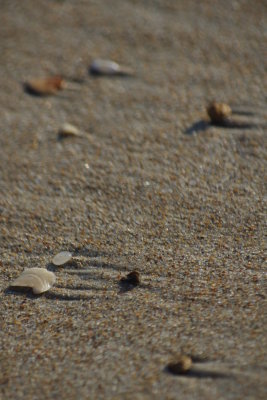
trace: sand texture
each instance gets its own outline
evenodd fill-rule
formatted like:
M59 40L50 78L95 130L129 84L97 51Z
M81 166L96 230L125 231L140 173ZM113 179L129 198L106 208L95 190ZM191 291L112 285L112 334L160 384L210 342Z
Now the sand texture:
M265 399L267 394L266 277L266 164L267 88L266 72L267 24L267 3L262 0L57 0L0 0L0 374L0 400L103 399L124 400ZM44 267L55 273L57 281L49 291L39 296L10 289L9 284L27 268ZM70 86L50 96L38 97L25 92L23 86L24 81L60 74ZM222 127L209 125L205 109L211 100L223 101L232 107L234 124ZM99 58L113 60L135 72L134 76L91 76L88 69L92 61ZM165 367L180 354L193 356L193 369L187 376L173 375ZM70 251L74 257L65 266L52 265L53 256L62 251ZM58 138L59 128L66 123L73 125L82 135ZM141 285L128 285L119 281L134 269L140 272Z

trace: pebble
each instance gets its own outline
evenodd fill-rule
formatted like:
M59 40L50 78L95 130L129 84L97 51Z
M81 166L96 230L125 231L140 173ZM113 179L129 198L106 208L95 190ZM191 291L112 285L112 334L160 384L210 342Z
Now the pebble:
M168 364L167 367L168 371L176 375L180 375L188 373L192 366L192 361L191 357L187 356L183 355L185 356L180 356L177 360Z
M44 268L26 268L22 273L16 280L11 283L10 287L21 288L32 288L33 294L40 294L49 290L54 284L56 280L56 275L52 272L48 271Z
M221 103L213 102L207 107L207 113L212 123L217 124L221 124L225 123L228 119L232 112L231 107L225 103Z
M75 137L82 136L82 135L78 128L68 123L64 123L59 129L58 133L59 137L65 138L68 137Z
M129 273L128 273L126 277L121 278L120 282L125 283L131 285L136 286L140 285L141 281L140 279L140 275L138 271L133 271Z
M64 89L66 87L66 83L62 77L58 76L51 76L53 77L41 78L33 79L29 81L24 84L25 90L30 93L33 94L41 96L51 95L55 94L60 90Z
M72 259L72 253L71 253L67 251L63 251L55 255L53 259L52 258L52 263L57 266L60 266L65 264Z
M101 59L95 59L91 64L89 69L91 74L96 75L107 75L111 76L118 75L124 76L129 75L133 75L133 71L129 68L124 66L122 66L117 63L113 61Z

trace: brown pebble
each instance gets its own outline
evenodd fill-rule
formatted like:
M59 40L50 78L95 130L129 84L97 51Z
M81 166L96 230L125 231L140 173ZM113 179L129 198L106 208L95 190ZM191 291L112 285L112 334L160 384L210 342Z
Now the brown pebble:
M168 364L167 367L168 371L176 375L187 374L191 368L192 366L192 361L191 357L187 356L180 356L177 360Z
M127 276L120 279L122 280L119 280L123 283L125 283L131 285L136 286L140 285L141 281L140 280L140 276L139 272L135 270L127 274Z
M232 112L231 107L225 103L221 103L213 102L207 107L207 113L211 121L211 123L216 124L224 124L228 119Z

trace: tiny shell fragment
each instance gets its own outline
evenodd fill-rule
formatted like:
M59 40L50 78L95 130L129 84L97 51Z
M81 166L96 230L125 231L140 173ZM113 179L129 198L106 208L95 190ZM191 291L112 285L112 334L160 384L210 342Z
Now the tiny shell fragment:
M111 76L118 75L123 76L132 75L133 71L129 68L124 66L122 66L117 63L113 61L100 59L96 59L91 63L90 68L90 73L94 75L107 75Z
M54 284L56 280L56 275L52 272L48 271L44 268L26 268L22 273L16 280L12 282L11 287L20 288L32 288L34 294L40 294L49 290Z
M188 373L192 366L192 361L191 357L184 355L185 356L180 356L177 360L168 364L167 367L168 371L175 375L186 374Z
M207 113L212 123L217 124L221 124L225 123L230 115L231 115L232 111L230 106L224 103L222 103L212 102L207 108Z
M65 264L69 261L70 261L72 257L72 253L71 253L67 251L63 251L54 256L53 260L52 258L52 263L57 266L60 266Z
M63 138L64 137L82 136L80 130L79 132L78 128L68 123L64 123L60 128L58 132L59 137Z
M51 95L55 94L60 90L64 89L66 87L66 83L61 76L53 76L52 77L42 78L33 79L29 81L24 84L25 89L28 93L37 95L42 96Z

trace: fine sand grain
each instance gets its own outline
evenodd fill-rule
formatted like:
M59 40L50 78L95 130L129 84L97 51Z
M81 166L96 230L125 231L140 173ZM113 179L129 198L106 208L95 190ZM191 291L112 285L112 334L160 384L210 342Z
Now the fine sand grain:
M0 400L101 399L169 399L265 399L267 362L264 250L266 227L266 129L267 122L266 91L267 6L264 0L98 0L0 0L0 248L1 252L0 265ZM9 285L25 268L44 267L56 274L56 285L41 296L10 290ZM23 83L30 80L59 74L76 90L61 90L55 96L43 97L33 96L23 91ZM204 108L213 100L230 104L237 124L223 127L209 126ZM88 73L93 59L113 60L136 72L132 77L94 77ZM192 356L193 364L190 374L182 376L170 374L165 367L181 354ZM58 128L67 122L85 135L58 139ZM60 251L70 251L74 257L65 265L57 267L50 262ZM120 280L132 271L139 271L140 284L127 286Z

